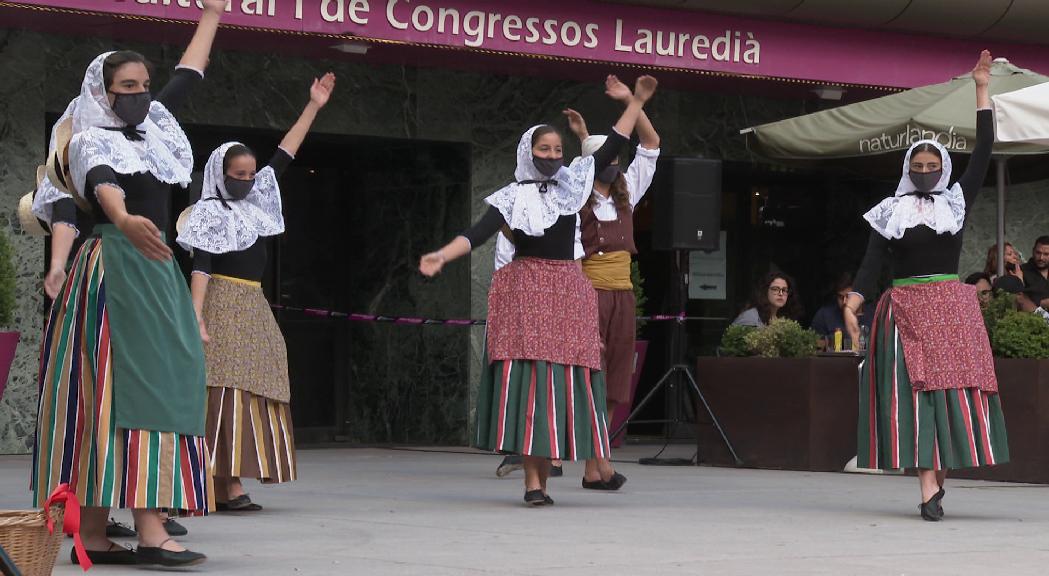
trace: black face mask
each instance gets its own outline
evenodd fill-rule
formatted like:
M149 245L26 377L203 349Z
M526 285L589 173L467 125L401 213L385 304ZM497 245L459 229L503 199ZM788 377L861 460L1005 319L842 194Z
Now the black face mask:
M129 126L133 127L142 123L148 115L152 100L151 93L147 91L133 94L122 94L114 93L115 99L112 105L113 112L123 121Z
M610 165L595 176L596 180L604 184L612 184L620 173L619 165Z
M563 158L549 159L533 156L533 163L537 170L544 176L551 179L563 166Z
M934 188L942 177L942 170L938 170L936 171L923 173L911 171L909 173L910 179L919 192L926 193L932 192Z
M230 176L225 176L224 180L224 184L227 194L234 200L242 200L248 196L254 187L255 179L245 180L236 179Z

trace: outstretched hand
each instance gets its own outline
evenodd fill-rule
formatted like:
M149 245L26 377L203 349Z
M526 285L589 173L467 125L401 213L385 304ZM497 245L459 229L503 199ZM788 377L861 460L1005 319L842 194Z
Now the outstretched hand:
M632 93L629 87L623 83L614 75L608 75L605 82L606 88L606 95L615 100L623 102L627 101L632 97Z
M588 135L588 129L584 119L580 113L570 108L567 108L563 111L563 115L568 119L570 130L581 139L585 139Z
M651 99L657 88L658 82L654 77L647 75L643 75L636 80L634 92L634 97L644 103Z
M446 260L444 256L439 252L432 252L421 257L419 267L420 273L428 277L432 277L440 273Z
M203 6L204 11L209 12L216 13L220 14L225 11L227 4L227 0L202 0Z
M977 86L988 86L990 81L992 60L991 53L987 50L983 50L980 55L978 62L972 71L972 76Z
M329 100L335 86L336 81L336 77L334 73L328 72L318 79L315 79L310 89L310 100L320 108L325 106Z

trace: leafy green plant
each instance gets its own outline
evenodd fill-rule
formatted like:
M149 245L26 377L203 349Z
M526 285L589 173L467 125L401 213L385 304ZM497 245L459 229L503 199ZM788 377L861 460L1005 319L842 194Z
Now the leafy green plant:
M740 357L750 356L752 353L749 346L746 341L746 336L757 329L751 326L737 325L731 325L726 330L722 338L719 348L719 353L721 356Z
M988 335L993 335L999 322L1008 315L1015 313L1017 309L1016 296L1003 290L996 290L991 300L986 306L982 308L982 312Z
M1049 324L1040 316L1036 314L1012 311L997 321L991 338L992 350L995 356L1010 358L1022 358L1049 359Z
M771 322L767 327L759 328L740 326L730 326L723 337L720 350L722 356L750 356L796 358L813 356L819 350L819 336L814 331L802 328L797 321L786 319L779 319Z
M16 302L15 296L16 286L13 248L5 231L0 230L0 326L10 326L13 322L14 311Z
M638 262L635 260L631 262L631 281L633 286L633 290L635 298L635 310L636 316L645 316L644 306L647 301L643 286L644 280L640 273ZM636 334L640 335L640 331L645 324L645 321L637 321L636 326Z

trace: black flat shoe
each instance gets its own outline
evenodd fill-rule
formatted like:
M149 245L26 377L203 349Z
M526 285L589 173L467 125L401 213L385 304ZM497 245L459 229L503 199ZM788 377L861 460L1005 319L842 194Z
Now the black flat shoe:
M112 519L110 519L106 527L106 534L107 538L133 538L137 536L137 532L125 524L116 521Z
M134 554L135 562L140 565L156 565L170 567L177 567L190 566L200 564L206 561L207 557L203 554L187 550L179 552L167 550L162 548L163 544L172 539L168 539L161 543L161 546L155 547L144 547L140 546Z
M542 490L534 490L526 491L524 498L525 503L530 506L543 506L548 504L547 500L549 497L543 494ZM550 501L551 505L553 502L551 499Z
M927 502L920 504L919 508L921 516L925 521L936 522L941 521L943 516L937 509L937 504L932 498Z
M86 550L87 555L93 564L110 565L130 565L136 563L136 552L130 549L114 544L106 551L98 551ZM79 565L79 560L76 553L75 547L70 554L71 560L74 565Z
M549 477L559 477L563 476L563 470L562 466L556 465L552 465L550 470Z
M942 500L946 493L942 486L939 491L929 500L930 504L935 503L936 510L941 519L944 515L944 511L942 505Z
M242 494L242 495L227 502L222 502L216 503L216 511L242 512L253 512L263 510L262 506L252 502L248 494Z
M604 480L589 481L584 478L582 481L582 485L583 489L610 491L618 491L626 482L628 478L617 472L607 481Z
M545 505L554 505L555 501L548 495L544 495L544 501Z
M164 527L168 536L177 537L188 535L188 530L182 525L170 517L164 522Z

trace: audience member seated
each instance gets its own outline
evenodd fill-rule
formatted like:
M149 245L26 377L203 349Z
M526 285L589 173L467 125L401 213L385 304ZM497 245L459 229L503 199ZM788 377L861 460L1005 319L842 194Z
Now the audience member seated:
M993 296L993 289L990 275L984 272L974 272L965 279L965 283L976 287L978 297L982 308L987 307Z
M1049 236L1041 236L1036 241L1032 253L1032 257L1022 267L1024 285L1031 290L1031 297L1043 308L1049 308Z
M829 339L839 328L844 335L847 333L845 328L843 310L848 295L852 290L853 275L843 272L833 287L832 301L825 304L816 312L811 324L811 328L824 339ZM861 326L866 326L869 330L874 314L873 305L869 302L864 304L858 319Z
M1022 282L1024 278L1024 272L1022 268L1022 256L1011 243L1006 242L1004 250L1005 269L1005 273L1019 277ZM985 264L984 273L988 275L992 283L998 278L997 269L997 256L998 252L997 243L988 249Z
M1025 286L1020 282L1018 278L1011 276L1003 276L994 283L994 290L1002 290L1015 295L1017 308L1021 311L1038 314L1049 323L1049 312L1038 303L1038 294L1036 290Z
M788 275L777 272L773 272L766 275L758 284L746 308L731 324L759 327L767 326L772 320L784 318L797 320L801 315L800 297L794 288L794 282Z

